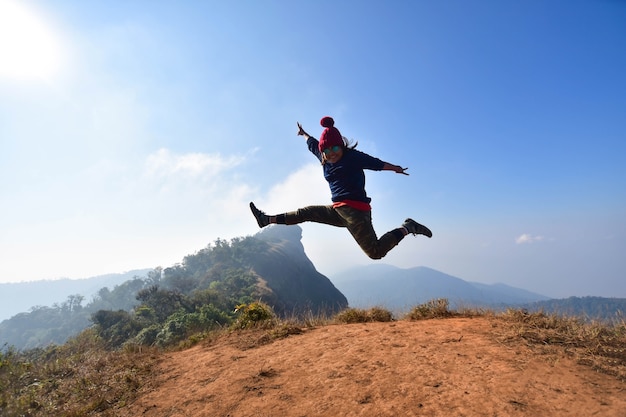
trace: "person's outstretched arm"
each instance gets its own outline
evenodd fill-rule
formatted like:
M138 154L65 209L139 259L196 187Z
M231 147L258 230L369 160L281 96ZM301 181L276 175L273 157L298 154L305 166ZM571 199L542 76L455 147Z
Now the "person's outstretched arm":
M311 153L313 153L319 161L323 163L323 154L320 152L318 147L319 143L317 139L310 135L303 129L301 124L297 121L298 130L297 135L304 137L307 142L307 145Z
M401 166L395 165L385 162L384 166L383 166L382 170L388 170L393 171L399 174L410 175L406 172L405 171L409 168L402 168Z

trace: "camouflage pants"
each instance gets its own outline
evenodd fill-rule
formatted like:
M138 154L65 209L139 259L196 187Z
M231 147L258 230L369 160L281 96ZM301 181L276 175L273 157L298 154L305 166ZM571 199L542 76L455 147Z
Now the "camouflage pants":
M292 212L285 213L285 224L290 225L306 222L313 222L320 223L347 228L361 248L371 259L381 259L404 238L404 233L398 228L386 233L378 239L373 227L371 219L371 211L361 211L348 206L343 206L335 208L329 205L327 206L310 206L302 208Z

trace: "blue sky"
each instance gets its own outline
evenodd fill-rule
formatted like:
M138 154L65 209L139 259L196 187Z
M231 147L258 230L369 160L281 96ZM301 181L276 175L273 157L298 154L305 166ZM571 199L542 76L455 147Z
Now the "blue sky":
M358 141L360 150L409 169L410 177L387 172L367 173L375 229L382 235L410 216L432 228L433 239L408 237L382 261L369 261L345 230L317 224L303 224L303 247L319 271L329 276L352 266L381 262L402 267L427 266L469 281L507 284L555 297L595 295L626 297L626 3L621 1L295 1L130 1L0 0L0 282L70 277L79 278L146 267L171 266L217 239L250 235L259 231L247 205L250 200L269 213L279 213L310 204L328 204L330 196L320 167L296 132L297 120L316 137L321 132L320 117L331 114L343 135Z

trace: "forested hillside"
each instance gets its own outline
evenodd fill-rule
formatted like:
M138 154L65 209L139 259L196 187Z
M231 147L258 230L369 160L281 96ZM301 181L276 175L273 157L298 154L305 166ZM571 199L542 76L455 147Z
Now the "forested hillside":
M318 273L306 255L300 242L301 228L272 227L256 235L227 241L219 239L196 253L186 256L181 263L165 268L156 268L143 277L138 277L112 289L102 288L92 301L83 306L84 298L80 295L70 295L65 302L48 307L36 307L27 313L22 313L0 323L0 346L4 345L24 349L63 343L71 336L93 324L110 347L117 347L129 341L149 345L164 345L183 338L189 333L228 324L235 318L235 307L261 301L271 306L278 315L330 314L347 307L347 300L326 277Z
M21 349L27 349L45 346L51 344L62 344L70 337L91 325L91 315L99 310L132 310L139 302L135 295L155 277L156 271L152 271L147 277L137 277L117 286L112 290L103 287L90 302L84 305L84 296L77 294L69 295L65 302L55 303L51 306L35 306L28 312L18 314L0 323L0 347L9 345Z

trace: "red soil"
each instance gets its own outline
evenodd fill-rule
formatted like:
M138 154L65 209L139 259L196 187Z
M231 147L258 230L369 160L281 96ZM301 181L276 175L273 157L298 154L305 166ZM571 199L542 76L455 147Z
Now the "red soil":
M167 354L161 363L158 379L133 403L117 412L122 416L170 417L333 416L477 416L626 417L626 383L577 363L561 349L546 354L520 340L517 345L503 342L510 326L491 317L322 326L269 342L263 332L236 332L183 351Z

